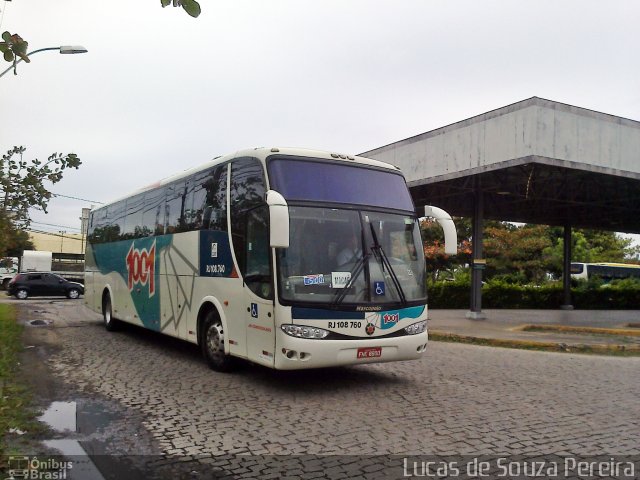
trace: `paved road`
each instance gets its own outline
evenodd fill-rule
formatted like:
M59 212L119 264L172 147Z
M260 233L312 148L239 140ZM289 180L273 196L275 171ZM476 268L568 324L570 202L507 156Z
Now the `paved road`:
M481 455L615 454L640 455L640 359L535 352L432 342L424 359L417 361L301 372L278 372L247 364L232 374L220 374L207 369L196 346L131 327L116 333L105 332L99 319L75 301L32 301L22 317L54 320L50 327L42 327L58 346L47 361L57 377L76 395L95 396L124 407L131 420L140 423L150 439L147 443L122 439L129 453L161 453L166 457L192 455L303 455Z

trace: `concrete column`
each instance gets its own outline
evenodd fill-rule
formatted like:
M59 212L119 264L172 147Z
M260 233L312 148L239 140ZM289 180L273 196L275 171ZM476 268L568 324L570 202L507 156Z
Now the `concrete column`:
M570 222L568 220L564 227L564 237L563 260L563 303L561 306L561 310L573 310L571 295L571 262L572 230Z
M484 213L483 196L478 178L476 178L474 197L474 215L472 221L472 258L470 311L466 313L466 318L475 319L485 319L486 315L481 311L482 297L482 285L483 271L486 266L486 261L483 257L483 233Z

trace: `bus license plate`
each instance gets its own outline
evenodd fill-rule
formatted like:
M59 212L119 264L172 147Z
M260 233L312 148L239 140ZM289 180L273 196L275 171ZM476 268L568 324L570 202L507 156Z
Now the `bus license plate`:
M357 348L357 358L360 359L372 358L381 357L382 347L366 347L362 348Z

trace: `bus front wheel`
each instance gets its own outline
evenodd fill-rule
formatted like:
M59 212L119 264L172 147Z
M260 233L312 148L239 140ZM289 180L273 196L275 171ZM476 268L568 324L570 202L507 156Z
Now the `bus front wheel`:
M201 340L202 352L209 366L214 370L222 372L227 372L231 370L233 366L233 359L225 353L224 338L224 328L221 320L215 311L211 310L206 315L204 320Z
M117 330L118 326L118 320L113 318L112 305L109 294L106 294L103 300L103 317L104 325L106 330L111 332Z

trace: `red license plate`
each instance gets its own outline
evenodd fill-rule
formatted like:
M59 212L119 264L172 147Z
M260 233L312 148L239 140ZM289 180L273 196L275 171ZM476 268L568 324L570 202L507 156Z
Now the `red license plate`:
M357 348L357 358L360 359L372 358L381 357L382 351L382 347L366 347L362 348Z

